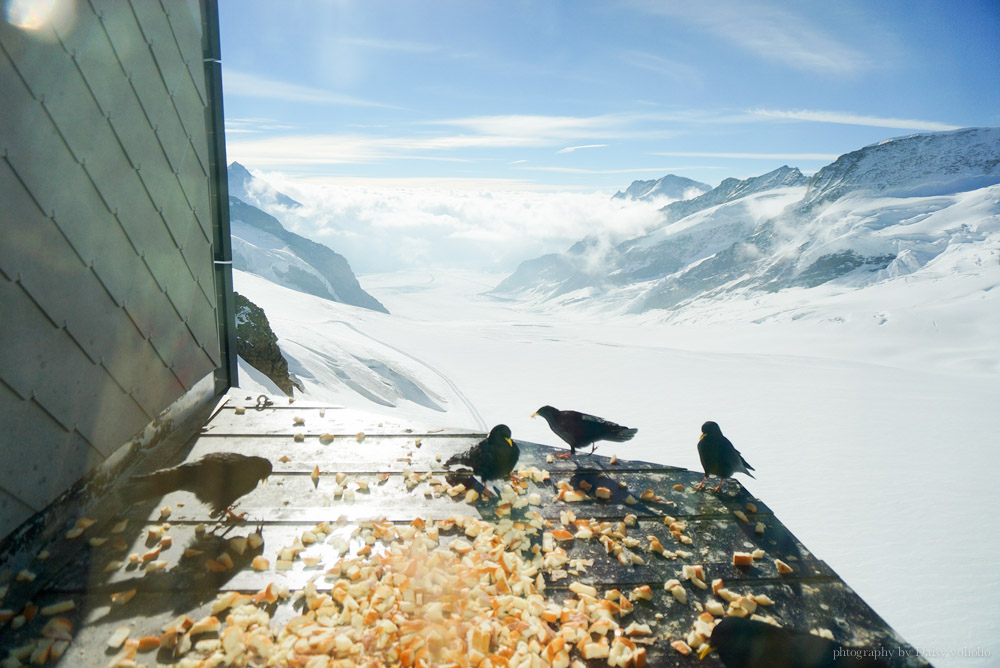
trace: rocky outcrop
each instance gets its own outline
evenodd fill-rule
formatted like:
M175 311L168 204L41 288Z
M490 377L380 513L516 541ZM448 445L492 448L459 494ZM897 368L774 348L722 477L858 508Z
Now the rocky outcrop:
M265 313L260 307L238 293L234 293L236 309L236 322L237 354L252 366L273 381L282 391L291 396L296 385L289 373L288 365L277 344L277 337L272 331Z

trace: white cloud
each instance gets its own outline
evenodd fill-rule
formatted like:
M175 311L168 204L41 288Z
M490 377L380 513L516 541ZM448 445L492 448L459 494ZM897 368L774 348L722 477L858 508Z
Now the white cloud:
M525 115L489 116L430 121L421 125L448 128L452 131L414 133L407 136L388 136L373 134L315 134L236 138L227 145L227 150L241 161L274 169L286 168L293 165L346 164L367 164L390 159L456 159L435 157L433 153L469 149L542 147L563 144L568 140L596 137L626 136L625 126L650 119L646 116L618 114L592 117ZM570 149L599 147L607 144L593 144ZM646 131L641 135L648 138L656 133Z
M733 159L784 160L817 160L832 161L838 158L840 154L810 153L747 153L725 152L655 152L651 154L668 157L700 157Z
M591 137L608 137L621 132L623 128L636 120L635 116L622 113L587 117L544 115L502 115L469 117L432 121L427 125L441 125L461 128L482 136L502 137L529 142L533 145L549 145L567 139Z
M519 169L529 171L537 171L567 173L584 174L629 174L634 173L657 174L661 175L668 172L691 169L715 169L715 166L704 166L689 165L685 166L671 166L632 168L608 169L603 170L599 169L592 169L554 166L542 166L524 167Z
M607 144L589 144L591 145L572 146L561 149L556 152L561 154L570 153L582 149L596 148L600 148L608 146Z
M345 256L356 271L368 272L433 266L511 271L519 262L549 252L561 251L589 234L616 240L643 233L662 218L653 204L610 199L609 193L503 191L485 183L480 191L418 187L418 181L410 181L411 187L375 187L320 184L276 173L261 175L275 187L305 205L300 209L270 211L292 230L328 245Z
M702 3L662 2L658 0L640 0L636 4L649 13L688 22L724 41L743 49L762 59L793 69L835 75L851 75L869 68L874 63L864 53L834 37L821 27L793 12L767 3L744 0L717 0L708 5Z
M924 131L944 131L955 130L961 127L934 121L877 117L856 114L848 112L805 110L780 110L754 109L749 112L758 117L786 120L794 120L875 127Z
M392 108L392 106L351 96L344 95L320 88L316 88L258 76L224 67L223 72L224 94L230 96L276 99L295 102L334 105Z

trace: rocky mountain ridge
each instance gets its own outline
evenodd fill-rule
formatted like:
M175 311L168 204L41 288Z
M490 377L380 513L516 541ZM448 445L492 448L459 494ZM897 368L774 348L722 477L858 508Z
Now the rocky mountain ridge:
M634 312L681 308L696 301L819 286L834 281L848 290L915 272L950 252L963 253L989 252L998 242L1000 175L1000 128L971 128L957 131L916 135L888 140L848 153L807 179L797 170L788 166L745 180L728 179L704 195L665 206L663 224L648 234L613 245L587 239L561 254L551 254L524 262L489 294L505 298L601 304Z
M232 247L234 268L253 273L290 288L335 301L386 313L387 309L361 287L346 258L324 245L313 241L286 229L277 218L231 194L229 200ZM246 171L238 162L230 166L230 174L238 177L241 171ZM253 188L262 191L271 186L258 184ZM236 180L230 179L231 188Z

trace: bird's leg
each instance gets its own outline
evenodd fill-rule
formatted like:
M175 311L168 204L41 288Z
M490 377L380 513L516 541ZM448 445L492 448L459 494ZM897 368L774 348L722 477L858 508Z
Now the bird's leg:
M590 454L593 455L596 450L596 443L595 443L593 444L592 445L592 449Z
M702 480L695 488L696 492L698 490L702 490L705 486L707 479L707 474Z
M719 484L712 490L715 492L719 492L726 478L722 477L720 480Z
M574 455L575 455L575 450L571 449L571 451L567 453L556 455L556 458L561 459L566 459Z
M234 512L235 504L225 509L225 514L227 521L234 522L241 522L245 520L249 512L244 512L238 514Z

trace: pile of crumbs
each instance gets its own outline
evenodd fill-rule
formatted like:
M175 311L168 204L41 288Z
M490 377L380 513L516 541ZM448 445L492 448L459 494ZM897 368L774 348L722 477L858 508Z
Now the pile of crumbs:
M415 521L405 526L383 521L365 523L364 531L379 540L380 549L342 558L322 576L330 585L328 592L318 589L315 578L294 594L273 584L254 595L229 592L219 594L208 617L196 621L184 615L167 625L160 637L128 638L128 627L121 627L108 642L119 650L108 668L134 666L140 652L154 648L170 649L179 667L230 666L302 666L329 668L341 666L490 666L582 668L582 659L605 659L610 666L645 666L644 639L652 634L647 625L622 621L632 608L625 595L599 598L595 588L576 582L569 589L576 595L558 604L546 597L543 576L546 552L532 537L543 529L543 521L536 515L525 522L503 519L496 524L475 518L454 517L434 522ZM278 628L272 628L269 608L281 599L290 599L303 612Z

